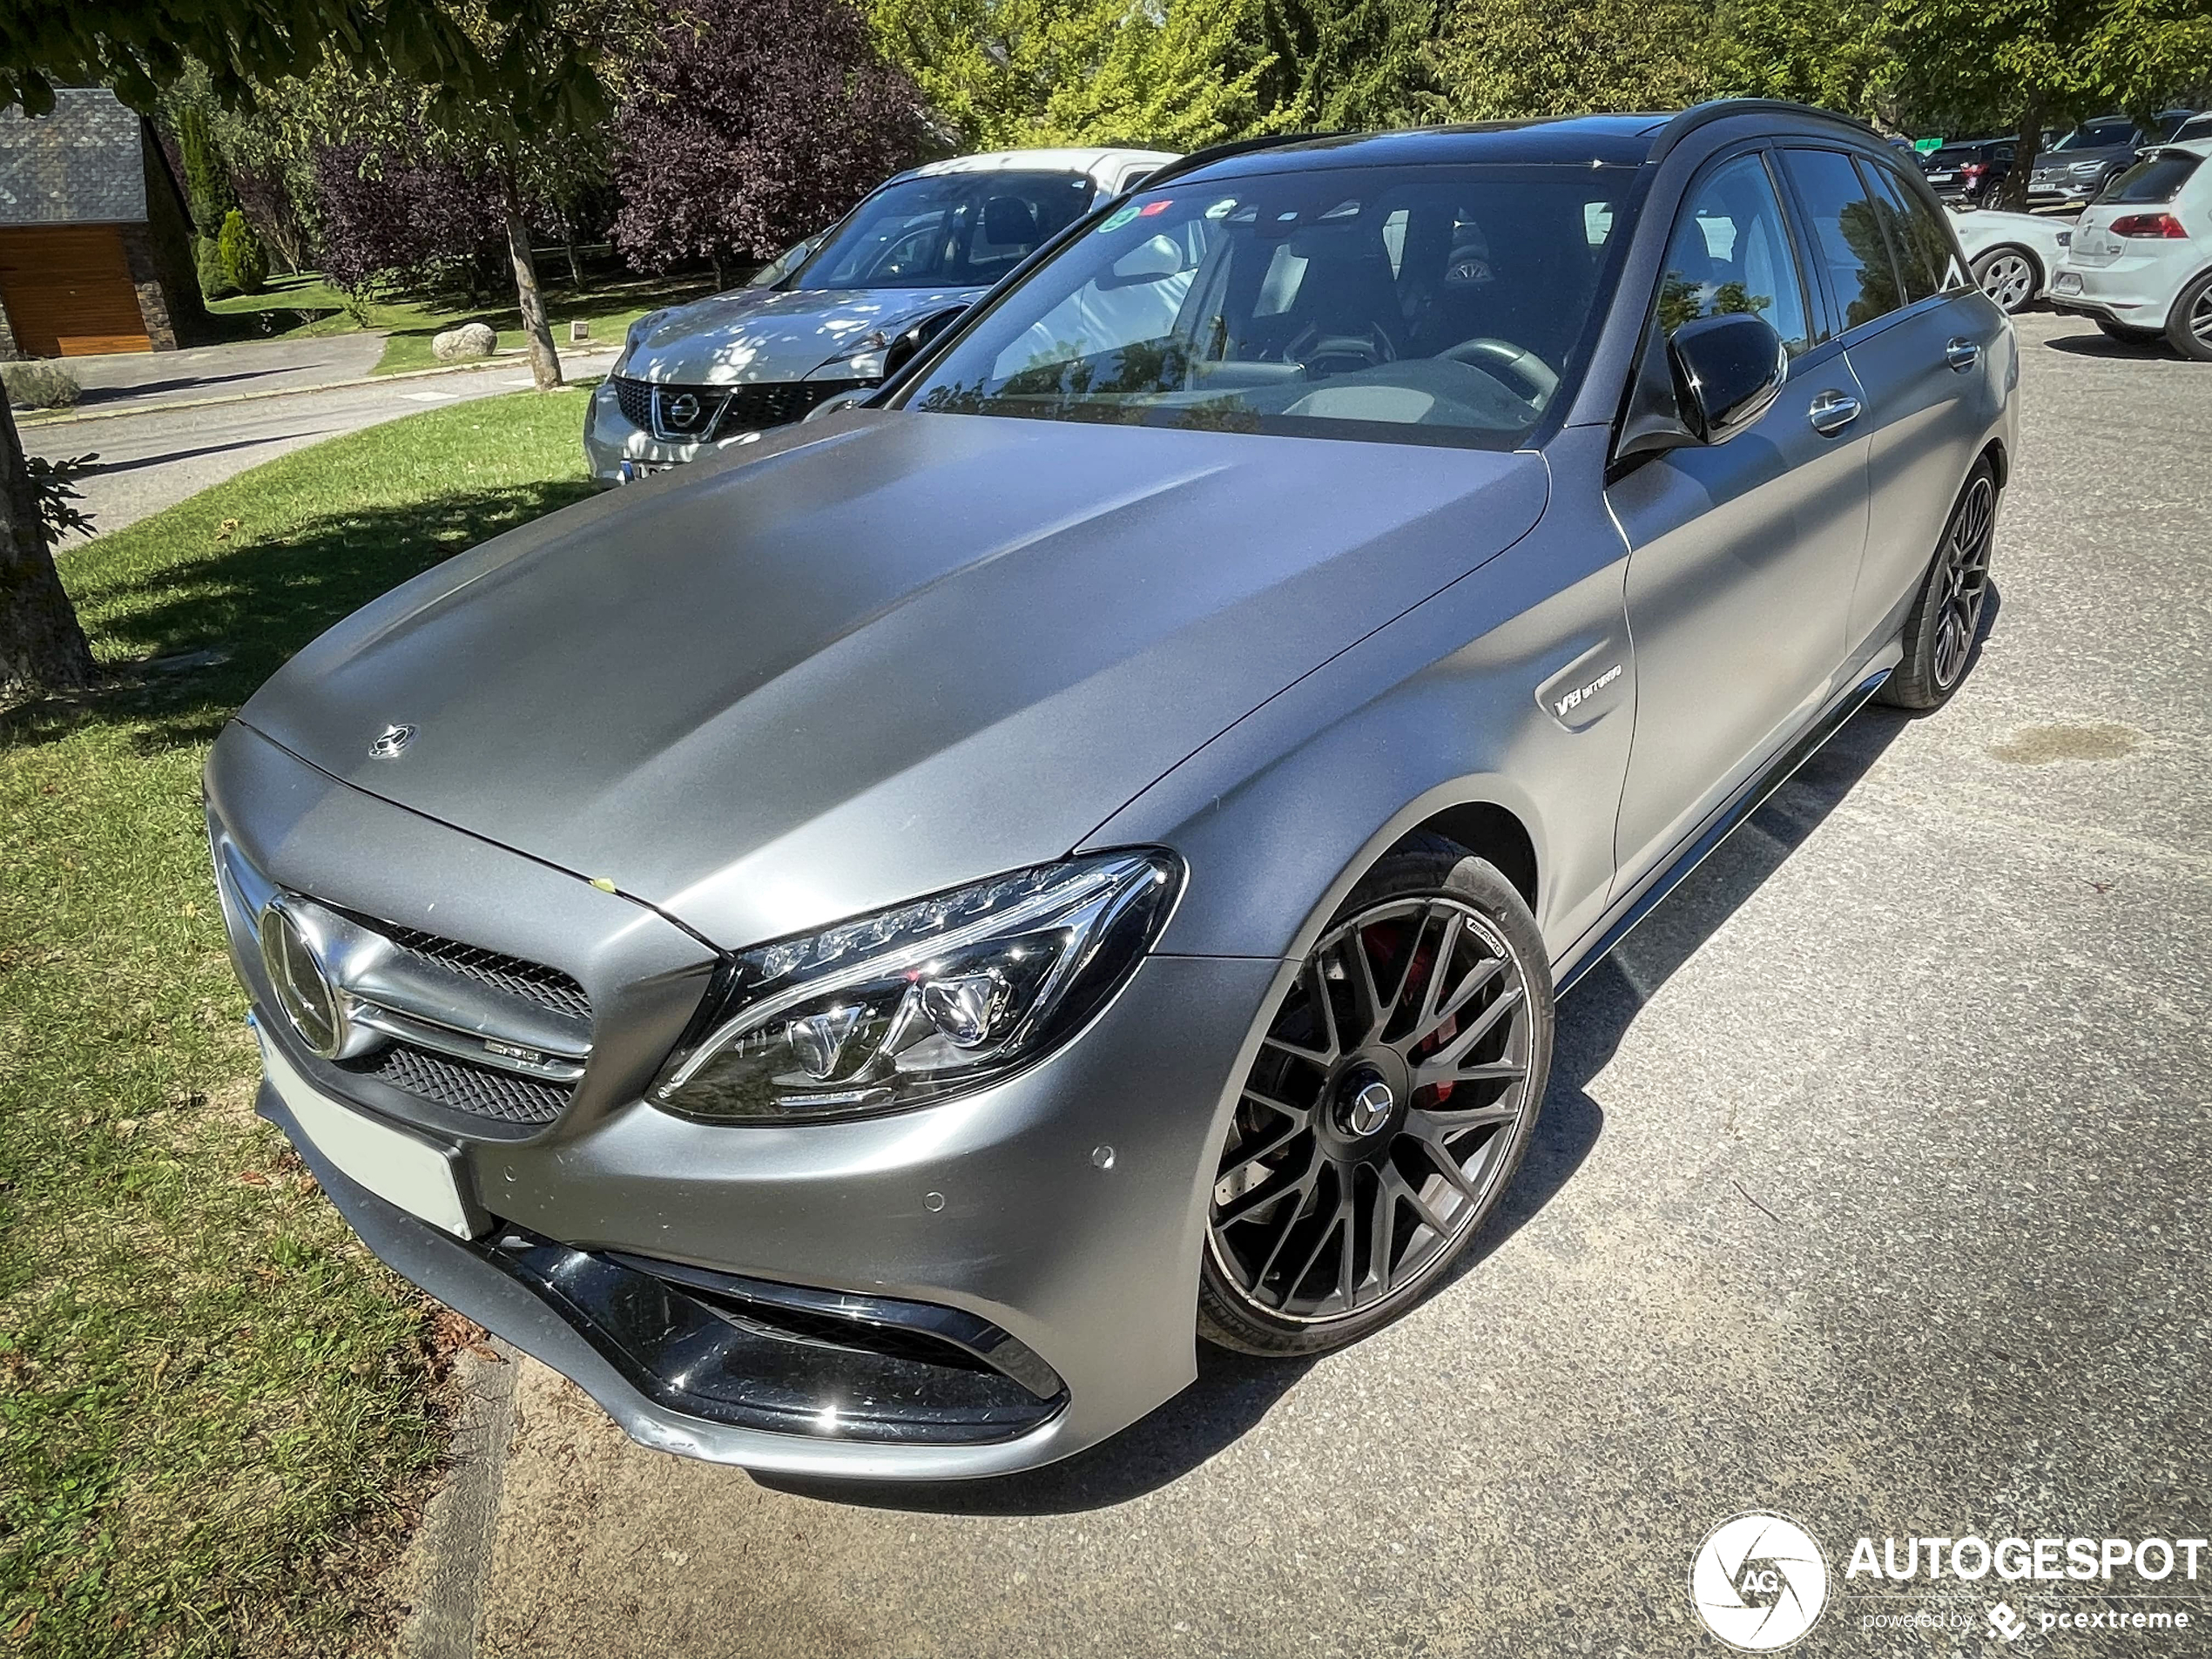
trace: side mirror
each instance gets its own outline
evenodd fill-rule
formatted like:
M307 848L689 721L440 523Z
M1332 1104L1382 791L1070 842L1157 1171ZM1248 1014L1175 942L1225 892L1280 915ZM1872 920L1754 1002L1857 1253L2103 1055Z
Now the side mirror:
M1783 341L1770 324L1756 314L1736 314L1693 320L1679 327L1669 340L1669 355L1684 421L1696 441L1705 445L1723 442L1756 421L1777 399L1787 377L1789 363Z
M884 374L887 380L915 357L928 342L965 314L968 307L954 307L931 314L911 325L891 341L886 351Z
M1615 466L1634 457L1680 448L1722 443L1757 421L1774 401L1787 378L1788 358L1781 337L1764 318L1754 314L1733 314L1691 320L1664 337L1654 327L1647 334L1615 453Z

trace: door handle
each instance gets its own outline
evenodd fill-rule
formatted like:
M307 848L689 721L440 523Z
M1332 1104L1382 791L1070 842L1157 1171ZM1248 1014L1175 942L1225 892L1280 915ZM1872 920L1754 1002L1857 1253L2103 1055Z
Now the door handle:
M1980 347L1976 342L1962 338L1954 338L1948 341L1945 348L1945 360L1953 370L1963 372L1973 367L1979 358Z
M1809 411L1809 420L1814 429L1822 435L1831 435L1840 431L1858 417L1863 406L1858 398L1835 391L1826 391L1815 397Z

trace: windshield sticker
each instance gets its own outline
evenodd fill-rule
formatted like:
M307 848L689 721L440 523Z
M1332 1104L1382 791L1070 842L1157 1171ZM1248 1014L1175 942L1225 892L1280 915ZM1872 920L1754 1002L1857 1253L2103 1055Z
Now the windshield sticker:
M1127 204L1113 212L1097 228L1097 233L1104 233L1116 230L1131 222L1138 216L1139 209L1136 204Z
M1171 206L1172 199L1160 199L1146 204L1137 210L1137 217L1152 217L1165 211Z

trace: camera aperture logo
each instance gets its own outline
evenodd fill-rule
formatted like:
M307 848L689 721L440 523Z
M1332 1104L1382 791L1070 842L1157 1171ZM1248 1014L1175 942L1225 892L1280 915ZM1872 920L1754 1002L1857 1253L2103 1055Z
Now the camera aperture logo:
M1734 1648L1750 1652L1771 1652L1792 1645L1811 1629L1828 1602L1829 1570L1818 1545L1801 1526L1784 1516L1753 1511L1724 1521L1707 1537L1693 1560L1689 1581L1692 1602L1709 1631Z

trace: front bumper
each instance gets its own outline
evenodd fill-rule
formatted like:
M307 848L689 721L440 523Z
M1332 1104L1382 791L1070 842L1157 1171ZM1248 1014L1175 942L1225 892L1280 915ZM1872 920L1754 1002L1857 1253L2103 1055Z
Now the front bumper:
M691 389L703 397L727 396L727 407L709 409L700 424L712 435L687 441L655 429L625 412L617 375L610 374L595 389L586 408L583 438L588 469L595 481L610 484L632 481L759 438L761 433L802 419L816 404L848 391L866 389L872 382L833 379L747 383L726 388Z
M658 973L683 988L625 1003L606 954L673 930L649 914L608 919L629 902L338 783L234 726L209 761L210 803L239 849L285 888L408 927L426 927L570 971L601 1012L590 1067L559 1121L525 1135L407 1106L307 1055L273 1006L256 954L233 931L239 969L284 1069L347 1107L448 1150L471 1221L462 1238L420 1221L351 1182L301 1130L274 1082L260 1097L366 1242L397 1271L572 1378L643 1444L759 1469L864 1478L934 1480L1004 1474L1052 1460L1108 1438L1194 1379L1196 1295L1211 1162L1244 1042L1280 965L1269 959L1151 957L1077 1039L1000 1086L911 1113L852 1123L769 1127L702 1125L658 1111L638 1097L704 980L664 964ZM714 1375L668 1387L669 1368L606 1311L661 1297L689 1269L725 1289L731 1278L951 1311L1010 1338L1061 1383L1064 1399L1033 1388L1034 1411L1004 1392L982 1403L1005 1433L980 1439L970 1411L954 1440L900 1428L900 1379L871 1356L814 1366L829 1413L793 1411L786 1349L713 1347ZM578 889L570 944L514 933L560 909L559 883ZM651 1011L638 1030L612 1028L607 1014L625 1007ZM752 1388L745 1355L781 1357ZM591 1294L563 1291L564 1271L593 1280ZM918 1385L916 1421L943 1403ZM644 1276L636 1284L610 1277L606 1263ZM866 1349L831 1335L831 1351Z

